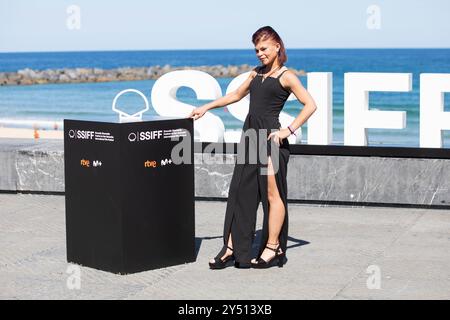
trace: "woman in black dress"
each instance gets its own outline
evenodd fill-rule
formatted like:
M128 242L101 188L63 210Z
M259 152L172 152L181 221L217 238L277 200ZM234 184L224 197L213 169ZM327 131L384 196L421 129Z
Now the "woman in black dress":
M284 43L274 29L268 26L259 29L253 34L252 38L257 58L261 61L262 65L253 69L249 76L238 89L214 101L194 109L189 116L196 120L203 116L208 110L237 102L250 93L250 103L249 112L244 122L243 131L238 149L246 151L244 157L238 150L238 159L235 165L230 185L226 211L223 236L224 246L217 256L209 262L210 269L221 269L234 264L237 268L265 268L275 266L282 267L286 260L285 254L287 245L288 227L287 184L287 168L290 152L287 137L294 133L313 114L317 107L312 97L302 85L297 76L283 65L287 60ZM292 92L304 106L294 121L286 128L282 128L278 118L285 102ZM256 222L256 213L260 202L262 202L264 217L260 248L257 258L252 260L251 253L252 243L254 239Z

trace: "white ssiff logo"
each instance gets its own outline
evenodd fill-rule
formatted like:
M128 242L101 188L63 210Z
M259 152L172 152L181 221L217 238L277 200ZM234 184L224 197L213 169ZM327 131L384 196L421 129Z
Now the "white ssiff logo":
M128 135L128 139L130 142L141 141L153 140L162 138L163 131L161 130L155 130L151 131L147 131L137 132L132 132Z
M68 131L69 138L74 139L83 139L92 140L94 137L94 131L86 130L74 130L72 129Z

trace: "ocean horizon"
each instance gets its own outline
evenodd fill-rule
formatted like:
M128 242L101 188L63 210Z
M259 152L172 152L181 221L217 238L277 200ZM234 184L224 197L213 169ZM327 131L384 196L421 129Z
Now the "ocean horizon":
M309 49L287 49L288 60L285 66L307 72L333 72L333 144L343 144L344 86L344 72L401 72L413 74L413 92L370 92L370 108L389 111L405 110L407 114L407 127L401 130L369 129L369 145L380 145L414 147L419 147L419 74L424 73L450 73L450 49L443 48L427 49ZM156 80L92 83L48 84L24 86L0 86L0 126L29 128L37 121L47 129L52 129L55 123L61 123L63 119L74 119L104 121L117 121L117 115L111 109L112 100L119 91L131 88L139 90L145 94L150 103L150 110L144 114L144 120L158 115L151 106L150 93ZM0 72L14 72L27 68L37 70L72 68L95 68L110 69L124 67L142 67L169 65L173 67L186 66L238 65L247 64L251 66L260 65L252 49L223 49L203 50L194 50L111 51L42 52L26 53L0 53ZM210 111L222 119L227 130L238 130L244 124L230 115L224 107ZM195 106L209 102L209 100L198 100L193 90L183 86L176 92L179 101ZM282 110L295 118L303 106L297 101L289 101ZM120 100L121 107L141 105L142 101L137 97L125 95ZM224 94L232 78L216 78ZM450 135L447 130L444 134L444 147L450 147ZM445 111L450 111L450 94L446 94ZM307 140L307 122L304 126L302 142ZM307 86L305 77L299 77L303 84Z

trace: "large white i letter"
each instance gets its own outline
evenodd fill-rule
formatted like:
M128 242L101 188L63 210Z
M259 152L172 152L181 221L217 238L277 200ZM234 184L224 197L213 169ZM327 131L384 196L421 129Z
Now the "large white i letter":
M317 109L308 120L308 144L314 144L325 145L332 144L333 133L333 129L332 125L333 121L332 98L332 72L313 72L307 74L307 88L317 105Z

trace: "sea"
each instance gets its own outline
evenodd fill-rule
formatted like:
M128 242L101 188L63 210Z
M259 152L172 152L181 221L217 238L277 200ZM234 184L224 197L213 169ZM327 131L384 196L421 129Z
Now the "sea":
M368 129L368 145L419 147L419 119L420 83L419 78L421 73L450 73L450 49L288 49L286 67L312 72L333 72L333 144L343 144L344 117L344 72L370 72L413 73L413 92L370 92L370 109L390 111L406 111L407 118L406 129ZM126 89L136 89L145 94L150 102L150 109L144 115L144 120L158 116L151 105L151 90L156 80L119 82L64 84L47 84L23 86L0 86L0 126L13 127L32 127L35 122L54 130L65 119L74 119L104 121L118 121L118 115L111 110L112 102L117 93ZM12 72L27 68L38 70L69 68L98 68L109 69L123 67L145 67L157 65L185 66L234 65L247 64L253 66L260 65L252 49L240 50L173 50L133 51L11 53L0 53L0 72ZM226 130L237 130L242 128L243 123L231 115L226 108L219 108L210 111L223 121ZM195 106L199 106L211 100L198 100L194 91L187 87L181 87L177 92L177 100ZM143 104L140 96L124 95L117 107L124 108ZM294 117L298 115L303 106L298 100L286 102L283 111ZM232 78L216 78L224 94ZM450 131L443 131L443 147L450 148ZM444 93L445 104L444 111L450 111L450 93ZM302 143L307 143L307 121L302 127ZM307 87L306 77L300 77L300 81Z

